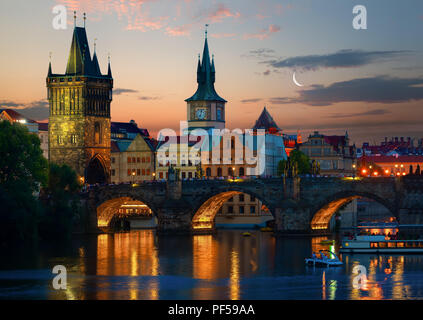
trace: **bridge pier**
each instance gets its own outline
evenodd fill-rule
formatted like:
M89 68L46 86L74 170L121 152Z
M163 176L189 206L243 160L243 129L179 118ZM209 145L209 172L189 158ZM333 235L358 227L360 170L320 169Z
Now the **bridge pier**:
M158 222L157 231L158 233L187 234L191 234L191 222L192 216L190 208L183 200L168 199L163 205L157 212Z
M309 208L304 208L300 207L296 201L291 199L283 201L282 206L274 209L275 223L275 232L281 234L311 234L310 223L310 212Z

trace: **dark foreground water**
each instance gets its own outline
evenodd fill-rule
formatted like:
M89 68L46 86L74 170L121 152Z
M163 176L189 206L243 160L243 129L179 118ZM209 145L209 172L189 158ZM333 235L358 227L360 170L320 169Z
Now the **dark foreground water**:
M275 238L271 234L253 231L251 237L242 237L242 231L220 230L217 235L187 236L157 236L154 231L145 230L126 233L94 235L79 238L68 246L56 245L35 249L23 249L0 257L0 299L418 299L423 298L423 255L341 255L344 266L330 269L306 267L303 260L313 251L330 248L319 243L325 238ZM52 286L52 268L56 265L65 265L68 271L68 285L66 290L54 290ZM367 284L360 289L354 289L352 271L355 264L365 265L367 272Z

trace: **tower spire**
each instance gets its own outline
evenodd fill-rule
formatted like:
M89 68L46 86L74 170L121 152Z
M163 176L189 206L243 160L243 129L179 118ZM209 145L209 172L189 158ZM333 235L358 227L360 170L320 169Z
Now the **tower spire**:
M76 15L76 11L74 11L74 27L76 27L76 20L77 16Z
M193 101L212 101L227 102L217 94L214 87L215 77L214 56L211 62L210 56L207 37L207 30L208 24L206 24L205 39L202 60L198 59L197 72L197 79L198 87L196 93L192 97L185 100L186 102Z
M84 18L83 16L84 24L84 29L86 26L86 13L83 13Z
M52 75L52 71L51 62L52 52L50 52L49 55L49 65L48 72L48 76L51 76Z
M110 56L110 52L108 55L108 77L111 78L112 78L111 64L110 59L111 61Z
M94 41L94 52L92 62L92 72L97 76L101 76L101 72L96 52L96 44L97 38L95 38Z

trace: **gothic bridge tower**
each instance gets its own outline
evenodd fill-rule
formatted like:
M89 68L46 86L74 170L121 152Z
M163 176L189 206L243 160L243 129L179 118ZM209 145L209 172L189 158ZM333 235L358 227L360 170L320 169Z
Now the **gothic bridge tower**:
M86 33L84 15L84 27L77 27L75 22L71 47L65 74L53 74L50 61L47 79L49 110L49 161L58 164L66 164L73 168L81 179L88 183L104 183L110 181L110 130L111 126L110 107L112 99L113 81L109 58L108 72L105 76L101 73L94 44L94 52L92 59Z

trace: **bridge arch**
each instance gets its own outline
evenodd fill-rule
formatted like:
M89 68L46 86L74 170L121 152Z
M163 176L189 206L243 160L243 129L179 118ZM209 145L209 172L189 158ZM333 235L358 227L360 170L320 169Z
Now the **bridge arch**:
M214 228L214 221L215 217L222 205L235 195L243 194L247 194L254 197L260 201L266 206L274 217L274 208L261 196L253 192L239 188L227 188L229 189L220 190L201 198L198 202L200 204L194 209L194 213L191 221L191 225L193 230L209 230Z
M156 215L155 214L155 210L148 203L137 197L125 196L120 196L104 200L101 204L97 206L97 226L100 228L105 228L109 227L112 220L115 217L119 214L119 210L128 210L135 209L135 210L143 208L148 209L152 211L152 216ZM126 211L121 214L126 214Z
M311 230L325 230L329 229L329 224L332 217L342 206L356 199L363 198L367 198L375 201L383 206L388 209L392 216L398 219L398 215L393 205L389 201L385 200L374 194L367 192L350 191L348 192L342 192L334 194L327 198L312 209L311 216L310 224Z

